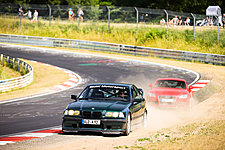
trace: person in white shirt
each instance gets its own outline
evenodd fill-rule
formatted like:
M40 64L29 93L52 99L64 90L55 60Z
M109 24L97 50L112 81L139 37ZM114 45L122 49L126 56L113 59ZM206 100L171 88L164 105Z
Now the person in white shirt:
M33 20L31 21L35 22L38 21L38 12L39 11L35 10L33 16Z
M186 27L187 24L189 27L190 23L190 20L188 16L185 22L184 22Z
M32 13L29 9L28 12L23 15L28 17L26 18L30 20L32 19Z
M78 20L79 18L82 22L83 18L82 15L84 15L84 14L81 8L80 7L77 13L78 13Z

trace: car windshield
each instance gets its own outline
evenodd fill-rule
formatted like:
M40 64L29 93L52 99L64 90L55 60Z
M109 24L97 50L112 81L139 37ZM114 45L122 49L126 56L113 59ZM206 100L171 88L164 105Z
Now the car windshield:
M163 88L175 88L186 89L186 86L184 81L169 80L159 80L155 85L156 88L162 87Z
M110 85L90 85L92 86L88 86L80 95L79 98L80 100L84 99L88 100L90 99L107 100L112 100L125 101L129 101L129 88L124 86Z

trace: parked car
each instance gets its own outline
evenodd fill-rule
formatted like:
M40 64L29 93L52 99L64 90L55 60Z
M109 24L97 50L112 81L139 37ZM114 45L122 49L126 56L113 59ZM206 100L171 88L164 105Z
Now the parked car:
M191 107L191 103L192 91L191 92L192 86L187 86L186 80L182 79L174 78L160 78L155 81L154 85L150 84L150 91L148 92L147 99L151 104L152 106L165 107L173 107L180 108L184 107L187 108Z
M62 129L63 133L70 132L86 131L90 131L106 133L121 133L125 135L129 135L131 128L131 122L135 119L141 117L146 118L147 112L145 99L143 97L143 89L138 89L135 85L131 84L102 83L98 83L94 84L90 84L83 90L79 96L71 95L71 97L75 101L71 103L65 108L62 124Z

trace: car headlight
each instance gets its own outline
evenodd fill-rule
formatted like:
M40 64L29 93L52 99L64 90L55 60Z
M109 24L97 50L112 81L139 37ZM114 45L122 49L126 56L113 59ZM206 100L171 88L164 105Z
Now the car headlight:
M80 114L80 111L78 110L65 110L64 115L68 115L72 116L75 115L76 116Z
M107 117L111 117L118 118L116 117L123 118L124 118L124 114L121 112L106 112L105 116Z
M156 97L156 95L155 94L150 92L149 95L151 97Z
M180 99L184 99L188 97L188 94L184 94L186 95L180 95L179 97Z

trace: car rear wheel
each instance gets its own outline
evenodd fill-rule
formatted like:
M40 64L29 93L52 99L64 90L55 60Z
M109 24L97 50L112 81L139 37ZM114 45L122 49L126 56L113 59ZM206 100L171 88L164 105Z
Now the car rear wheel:
M143 125L145 129L147 126L147 111L145 111L143 117Z
M126 135L126 136L130 134L131 128L131 119L130 114L128 114L126 124L126 129L124 135Z

